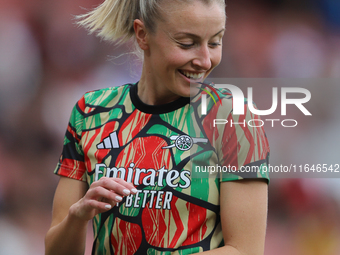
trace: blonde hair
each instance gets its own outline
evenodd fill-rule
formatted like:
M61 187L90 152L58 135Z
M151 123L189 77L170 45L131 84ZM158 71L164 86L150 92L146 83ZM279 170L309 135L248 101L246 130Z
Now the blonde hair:
M197 1L196 0L105 0L101 5L86 14L81 15L76 17L80 20L76 23L85 27L92 33L97 31L97 35L105 40L116 42L119 44L123 43L135 37L133 24L135 19L139 19L143 21L146 27L152 34L156 29L156 20L163 20L162 10L160 5L162 1L166 1L168 3L171 1L181 2L179 3ZM198 0L208 5L209 4L215 1L219 3L225 8L225 0Z

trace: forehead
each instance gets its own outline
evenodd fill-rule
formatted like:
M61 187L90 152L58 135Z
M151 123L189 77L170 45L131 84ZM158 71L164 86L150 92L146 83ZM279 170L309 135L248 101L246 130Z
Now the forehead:
M223 28L224 28L226 19L225 10L224 6L213 0L209 5L200 1L165 1L165 5L162 5L163 15L164 21L159 24L164 27L169 31L177 32L176 31L187 32L195 30L204 30L214 32Z

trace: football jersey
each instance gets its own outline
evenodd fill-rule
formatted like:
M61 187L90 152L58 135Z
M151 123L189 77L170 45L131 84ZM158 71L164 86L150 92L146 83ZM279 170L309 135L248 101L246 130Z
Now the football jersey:
M217 90L221 101L207 100L207 115L201 115L201 97L198 93L192 100L182 97L170 103L162 105L145 105L137 95L138 84L128 84L123 86L103 89L86 93L77 103L73 109L65 137L63 151L54 173L86 182L90 185L102 177L118 177L132 183L138 190L137 194L124 197L122 201L108 211L97 215L93 218L94 240L92 254L191 254L213 249L223 245L223 241L219 210L220 182L239 180L245 178L263 178L268 180L268 176L262 169L268 163L269 149L267 139L262 127L253 127L241 124L249 120L259 118L246 111L245 116L232 115L232 96L227 90ZM245 166L257 166L260 171L252 172L231 171L217 172L223 167L230 166L238 170ZM215 125L214 119L222 119L240 124L230 125Z

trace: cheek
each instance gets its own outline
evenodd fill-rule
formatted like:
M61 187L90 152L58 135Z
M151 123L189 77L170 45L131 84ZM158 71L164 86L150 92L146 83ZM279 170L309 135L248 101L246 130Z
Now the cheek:
M220 64L220 63L222 59L222 50L220 49L215 51L214 52L213 50L211 59L212 65L212 67L215 67Z
M171 68L178 69L184 66L188 61L188 59L186 55L179 51L172 51L172 53L167 55L167 57L166 58L162 58L163 63L166 62L170 69Z

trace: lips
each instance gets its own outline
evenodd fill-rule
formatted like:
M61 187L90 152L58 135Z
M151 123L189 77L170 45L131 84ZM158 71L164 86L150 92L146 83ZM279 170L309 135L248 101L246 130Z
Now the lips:
M202 78L203 78L205 73L203 72L201 73L197 73L185 71L183 70L179 70L179 72L188 78L194 80L198 80Z

